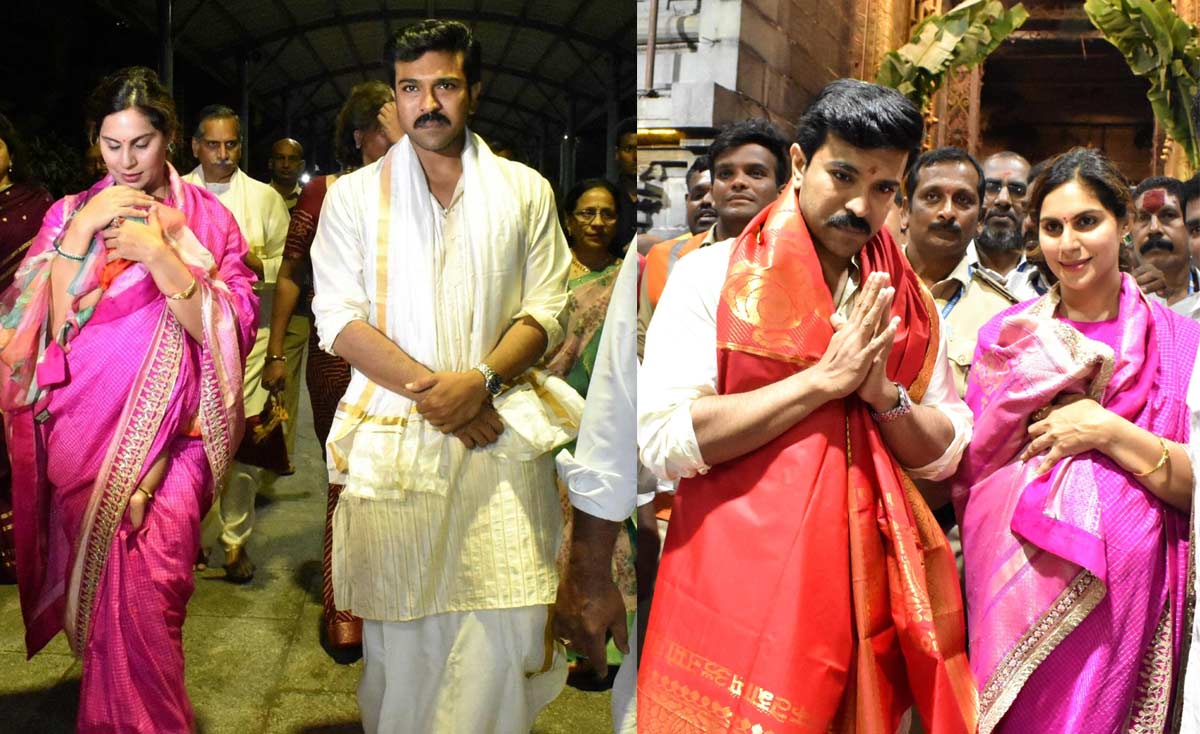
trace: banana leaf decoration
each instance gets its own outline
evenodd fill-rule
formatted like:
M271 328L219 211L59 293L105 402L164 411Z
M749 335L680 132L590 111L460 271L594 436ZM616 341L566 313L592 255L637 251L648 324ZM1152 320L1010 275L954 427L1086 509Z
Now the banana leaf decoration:
M943 14L930 16L917 25L909 43L885 55L876 78L877 83L897 89L922 110L926 109L933 95L943 83L948 72L959 67L976 65L984 61L1011 33L1022 25L1028 17L1028 13L1020 3L1007 10L999 0L965 0Z
M1200 153L1196 141L1196 132L1190 111L1192 101L1200 87L1200 35L1195 27L1178 16L1168 0L1085 0L1085 10L1093 25L1100 30L1106 40L1119 50L1135 74L1148 80L1150 87L1147 96L1156 119L1167 135L1180 145L1193 169L1200 167Z

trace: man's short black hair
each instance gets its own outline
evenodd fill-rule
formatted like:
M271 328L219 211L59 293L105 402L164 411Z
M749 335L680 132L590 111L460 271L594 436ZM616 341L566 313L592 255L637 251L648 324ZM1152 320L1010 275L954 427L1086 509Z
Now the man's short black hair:
M1136 200L1147 191L1155 189L1162 189L1176 198L1181 208L1186 208L1187 193L1185 184L1177 178L1165 176L1152 176L1141 181L1135 188L1132 194L1136 206Z
M870 149L894 149L908 152L907 163L911 164L917 157L924 133L924 125L920 112L911 101L894 89L854 79L838 79L825 86L798 121L796 139L807 161L811 161L830 133L859 148Z
M1185 198L1183 205L1185 210L1191 201L1200 198L1200 173L1198 173L1184 183Z
M711 162L708 154L702 154L695 157L685 176L685 183L690 182L691 177L696 174L709 171L711 168Z
M620 120L616 127L616 134L615 139L619 142L621 137L630 134L636 134L637 130L637 122L636 118L630 117Z
M757 144L770 151L776 161L776 169L775 176L777 185L783 185L790 177L790 168L787 141L769 121L763 118L751 118L729 125L721 130L711 144L707 154L711 165L714 169L719 158L731 150L750 144Z
M391 85L395 86L395 62L413 62L429 51L463 52L463 68L468 88L481 80L482 51L479 41L475 39L469 27L459 21L428 19L401 28L386 42L383 58Z
M931 165L946 162L960 162L969 164L977 174L977 182L978 206L982 207L985 194L985 184L983 171L979 162L965 150L956 146L948 146L933 149L922 154L912 163L907 172L904 184L904 191L907 210L912 211L912 198L918 184L920 170Z
M232 118L238 123L239 138L241 135L241 121L239 115L231 108L225 105L215 104L211 104L203 108L199 111L193 137L200 140L203 136L203 124L212 119Z

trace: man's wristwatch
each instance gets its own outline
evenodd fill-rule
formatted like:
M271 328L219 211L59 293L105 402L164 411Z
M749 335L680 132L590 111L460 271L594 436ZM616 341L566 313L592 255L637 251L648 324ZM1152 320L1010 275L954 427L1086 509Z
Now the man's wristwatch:
M485 387L491 397L495 398L502 392L502 378L484 362L481 362L473 368L479 372L485 377Z
M903 417L912 412L913 405L911 399L903 385L894 382L898 392L898 404L894 407L883 412L877 412L868 405L868 408L873 419L880 424L888 423Z

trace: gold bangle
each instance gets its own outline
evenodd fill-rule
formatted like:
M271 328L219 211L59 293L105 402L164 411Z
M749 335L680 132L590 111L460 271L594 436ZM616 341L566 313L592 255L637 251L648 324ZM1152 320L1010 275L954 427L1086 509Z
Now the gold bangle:
M146 490L143 486L138 486L135 491L143 493L147 498L148 501L152 501L154 498L154 493Z
M197 287L197 281L195 277L193 277L189 285L179 292L178 293L166 296L167 300L179 301L188 299L193 295Z
M1157 437L1161 446L1162 452L1158 461L1152 468L1142 473L1134 473L1133 477L1142 478L1149 476L1170 463L1170 458L1169 449L1166 441L1161 437Z

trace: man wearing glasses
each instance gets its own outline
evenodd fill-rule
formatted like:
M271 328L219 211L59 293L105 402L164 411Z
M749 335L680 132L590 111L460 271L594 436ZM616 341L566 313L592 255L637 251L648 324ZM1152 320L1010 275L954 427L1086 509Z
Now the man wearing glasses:
M1024 204L1029 185L1030 164L1025 158L1014 152L1004 151L988 157L983 163L985 186L984 212L980 230L974 241L974 262L995 280L1004 283L1012 293L1022 271L1034 265L1025 261L1023 230L1025 211ZM1019 300L1033 295L1013 293ZM967 258L972 259L972 253L969 249Z

